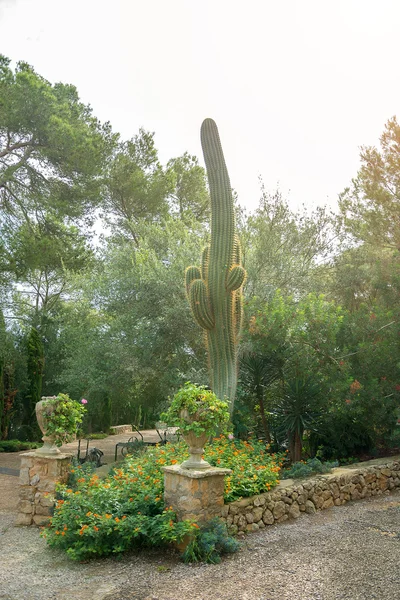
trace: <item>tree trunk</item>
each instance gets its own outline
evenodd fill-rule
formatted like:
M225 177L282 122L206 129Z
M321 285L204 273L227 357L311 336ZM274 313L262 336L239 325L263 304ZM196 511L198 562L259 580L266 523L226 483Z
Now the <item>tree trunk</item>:
M264 432L266 441L269 445L271 442L271 437L270 435L268 423L266 418L265 411L264 403L262 393L258 395L258 402L259 402L261 418Z
M302 438L296 430L294 438L294 453L293 462L297 462L301 461L302 451Z

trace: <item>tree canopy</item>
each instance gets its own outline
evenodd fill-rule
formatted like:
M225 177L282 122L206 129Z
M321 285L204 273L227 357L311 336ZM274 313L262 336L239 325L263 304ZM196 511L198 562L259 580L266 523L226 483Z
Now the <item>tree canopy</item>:
M173 394L185 381L208 384L206 358L200 329L192 320L183 285L185 266L194 263L209 240L209 197L205 171L189 152L161 164L154 134L142 128L130 140L124 140L106 123L99 123L90 107L81 102L75 86L45 81L30 65L21 62L12 70L8 58L0 57L0 436L33 437L36 433L30 428L33 406L40 394L68 393L71 397L88 399L87 430L106 430L111 423L132 422L145 427L155 422ZM286 446L297 459L302 449L321 457L336 458L371 451L397 439L395 426L400 412L399 235L400 128L394 116L386 125L378 148L362 148L359 173L340 197L340 216L333 215L327 208L293 210L279 190L269 192L261 183L259 207L248 215L235 199L248 278L244 292L245 323L241 342L238 399L233 419L236 435L257 431L278 449Z

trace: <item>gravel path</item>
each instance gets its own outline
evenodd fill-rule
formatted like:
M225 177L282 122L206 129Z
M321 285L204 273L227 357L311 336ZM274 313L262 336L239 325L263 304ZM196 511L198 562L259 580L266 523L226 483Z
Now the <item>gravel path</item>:
M63 553L48 549L35 528L14 528L15 477L3 475L0 481L0 495L8 491L8 505L0 504L0 600L373 600L400 600L400 489L393 494L372 498L319 512L314 515L303 515L294 522L267 528L246 537L240 552L225 559L218 565L183 565L176 553L163 550L126 555L119 560L107 559L83 563L72 563Z

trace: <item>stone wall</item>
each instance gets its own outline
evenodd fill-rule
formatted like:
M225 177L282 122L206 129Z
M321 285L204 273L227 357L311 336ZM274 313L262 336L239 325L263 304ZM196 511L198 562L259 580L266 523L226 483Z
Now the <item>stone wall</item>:
M386 464L377 465L354 469L335 469L332 474L317 477L313 479L302 480L301 483L284 482L270 492L247 498L224 505L222 515L231 533L255 531L275 523L281 523L291 519L296 519L303 512L312 514L319 510L342 505L350 501L388 493L393 489L400 487L400 461L393 461Z
M72 456L69 454L41 455L34 452L20 454L21 458L19 497L17 508L18 513L15 526L24 526L34 525L41 526L47 524L52 514L55 502L54 493L57 482L65 483L68 475L68 469Z
M111 426L110 429L110 433L115 435L128 433L132 433L132 425L120 425L116 426Z

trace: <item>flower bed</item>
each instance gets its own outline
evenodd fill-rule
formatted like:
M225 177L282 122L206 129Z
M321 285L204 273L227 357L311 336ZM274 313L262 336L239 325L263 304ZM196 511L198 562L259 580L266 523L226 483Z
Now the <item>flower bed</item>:
M74 487L59 486L59 497L51 524L43 533L50 545L64 549L72 558L80 560L85 558L123 552L132 548L147 545L158 545L179 541L199 526L188 521L178 522L172 509L163 505L163 479L162 466L181 462L188 456L185 444L179 443L153 448L140 457L127 459L124 464L105 479L100 480L96 475L86 473L78 466L72 474L76 482ZM226 480L225 496L227 500L268 490L278 483L279 464L273 456L269 455L261 442L233 442L221 436L206 448L205 457L211 463L217 466L227 466L233 470L231 477Z

